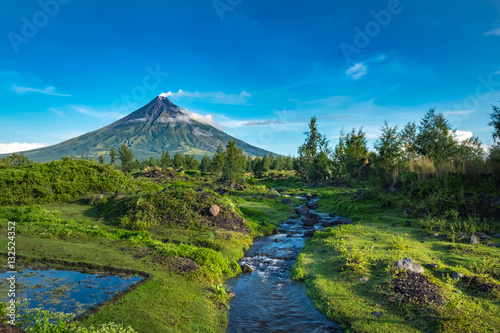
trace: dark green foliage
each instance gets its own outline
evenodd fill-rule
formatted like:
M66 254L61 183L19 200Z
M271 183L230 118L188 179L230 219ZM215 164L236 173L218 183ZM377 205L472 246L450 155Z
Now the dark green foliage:
M377 163L378 167L387 172L393 172L398 166L400 162L403 155L403 151L402 146L403 142L400 136L397 132L397 126L391 128L386 121L381 129L382 133L376 142L375 147L378 153Z
M488 125L493 127L494 128L492 136L495 141L500 141L500 107L494 106L493 107L493 113L489 114L491 118L491 122L488 123Z
M26 156L21 153L22 154L13 153L13 154L7 157L0 159L0 168L4 167L23 166L29 165L34 163L33 161L29 160Z
M325 136L319 133L317 127L317 117L312 117L309 123L309 132L305 132L306 138L304 143L298 150L299 158L298 156L297 170L299 177L308 181L319 182L323 182L331 178L331 163L329 157L331 150L328 146L328 141Z
M421 121L415 143L416 151L423 156L427 156L435 161L439 161L449 157L453 154L456 143L453 138L450 124L441 113L437 114L436 113L434 108L429 110Z
M185 160L184 156L178 153L177 152L174 156L173 163L175 168L177 168L177 169L185 167Z
M117 159L118 154L115 148L113 147L111 147L109 154L111 159L110 162L111 165L114 166L116 162L116 157Z
M366 134L361 127L357 132L354 127L350 133L345 134L343 130L341 131L339 141L335 149L334 160L337 171L337 175L341 178L358 177L361 173L362 169L366 164L368 155L368 151Z
M226 159L222 174L223 178L224 178L233 182L237 180L238 176L241 176L245 169L245 165L246 159L241 148L236 147L236 142L232 141L227 144L225 153Z
M98 160L98 161L100 164L104 164L105 163L104 158L105 157L101 154L100 153Z
M164 170L165 170L173 166L173 161L170 156L170 155L167 151L163 150L160 159L160 167Z
M80 160L68 160L53 162L6 169L0 169L0 205L27 204L69 200L80 197L85 194L104 191L113 192L117 190L124 192L137 189L132 179L106 165L102 165L92 161Z
M185 168L189 170L197 170L200 164L200 160L199 162L193 155L189 155L187 153L184 157L185 161Z
M121 162L122 170L123 172L128 173L132 170L133 166L133 162L134 156L132 152L126 145L122 145L119 152L119 158Z
M210 166L211 162L210 158L206 155L204 155L200 163L199 169L203 172L207 172L210 171Z
M210 171L219 176L221 175L224 167L226 158L225 153L224 147L220 144L217 149L216 153L212 159L212 161Z

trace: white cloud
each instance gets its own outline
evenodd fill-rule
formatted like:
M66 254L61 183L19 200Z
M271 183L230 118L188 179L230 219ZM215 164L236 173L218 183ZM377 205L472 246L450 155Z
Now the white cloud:
M465 131L457 130L453 132L453 136L454 140L458 142L462 142L473 137L473 133L470 131Z
M456 111L447 111L443 112L443 115L446 116L456 116L465 115L469 115L475 112L475 110L460 110Z
M356 63L350 68L346 71L346 75L354 80L357 80L361 78L367 74L367 70L368 70L367 66L362 63Z
M161 93L159 97L176 97L183 98L181 97L190 98L197 98L206 100L211 103L218 104L223 104L236 105L247 104L248 100L252 95L245 91L243 91L239 94L226 94L222 92L198 92L200 91L193 92L185 91L181 89L177 92L173 92Z
M19 94L23 94L29 92L39 93L47 95L58 96L72 96L68 94L58 93L55 91L55 87L48 86L43 89L34 88L30 87L25 87L14 85L12 87L12 91L13 91Z
M11 143L0 143L0 154L2 154L18 152L25 151L44 147L47 145L40 143L24 143L15 142Z
M485 33L485 35L492 36L500 36L500 28L496 28L496 29L491 30Z
M53 108L49 108L48 110L60 116L65 116L64 112L60 110Z

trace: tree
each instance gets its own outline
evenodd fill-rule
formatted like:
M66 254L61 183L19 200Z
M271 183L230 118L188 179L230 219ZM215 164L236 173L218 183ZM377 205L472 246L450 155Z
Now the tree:
M178 169L182 167L185 167L185 160L184 156L179 153L176 153L174 156L173 163L175 167L176 168Z
M189 155L187 154L184 156L185 162L184 166L185 164L186 169L191 170L197 170L200 163L194 156L195 155Z
M119 158L121 162L123 172L128 173L132 170L133 164L134 156L131 150L124 144L120 147L119 156Z
M113 166L115 165L116 159L118 154L115 148L113 147L111 147L109 154L111 158L110 164Z
M403 155L403 142L401 137L397 131L397 126L390 127L386 121L381 129L382 133L378 139L375 144L375 149L378 153L377 160L377 164L380 168L386 172L392 172L396 170Z
M173 163L172 159L171 159L170 155L167 151L163 150L160 158L160 166L163 170L167 170L168 168L172 167Z
M235 141L231 141L227 144L225 153L226 159L225 164L223 170L223 178L232 181L236 181L238 176L245 170L245 166L246 158L241 148L236 147Z
M211 162L210 158L206 155L204 155L202 159L199 167L200 171L205 172L211 171L210 170L210 166Z
M417 127L415 123L416 122L408 122L404 127L400 133L400 137L402 142L402 146L404 151L404 154L407 159L412 159L415 153L415 145L417 133Z
M453 155L454 150L456 147L456 143L453 138L450 124L441 113L437 114L436 113L434 108L429 110L421 121L415 143L416 151L422 155L427 156L435 161L440 161Z
M494 106L493 107L493 113L489 114L492 121L488 123L489 126L493 126L494 130L492 136L495 142L499 141L500 144L500 107Z
M105 163L104 158L102 154L100 154L98 158L98 162L101 164L104 164Z
M224 147L221 145L219 145L215 154L212 160L211 167L211 171L218 176L220 176L221 175L225 164L225 160L226 160Z
M314 181L325 181L331 174L331 162L328 156L331 154L331 150L328 146L329 143L325 136L319 133L317 126L317 119L314 115L309 122L309 132L305 132L306 138L304 144L298 148L299 157L297 163L297 173L301 179Z
M350 176L355 177L359 175L367 160L368 154L367 141L366 134L362 127L356 131L354 127L350 133L345 134L344 130L341 130L338 144L335 149L335 165L337 170L337 174L344 177L348 177Z

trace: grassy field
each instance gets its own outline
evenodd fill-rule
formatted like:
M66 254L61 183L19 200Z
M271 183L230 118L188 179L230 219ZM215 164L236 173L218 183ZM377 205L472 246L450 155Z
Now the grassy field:
M293 270L293 278L306 281L309 296L314 300L317 307L333 320L339 323L349 332L500 332L500 249L482 244L467 244L467 237L462 238L452 231L446 223L431 223L425 220L408 219L399 217L396 211L380 208L373 199L359 200L359 191L340 188L321 189L320 210L354 217L356 224L329 228L317 233L308 241ZM444 306L438 305L414 295L413 299L404 298L402 292L395 292L396 279L406 280L393 266L396 261L406 257L412 258L425 268L424 276L427 281L437 286L438 294L442 297ZM464 274L465 278L459 279L452 278L454 272ZM434 225L441 225L441 231L432 230ZM438 238L444 234L448 235L445 240ZM437 268L430 268L429 264L437 264ZM381 312L379 319L373 312Z

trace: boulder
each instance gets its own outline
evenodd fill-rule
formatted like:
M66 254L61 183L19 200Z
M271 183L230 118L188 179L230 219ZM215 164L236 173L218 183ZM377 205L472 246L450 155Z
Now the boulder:
M304 237L313 237L315 233L315 230L308 230L304 232Z
M294 204L293 200L291 199L290 199L284 198L286 199L282 199L281 202L281 203L286 205L293 206Z
M318 215L313 213L308 213L307 215L303 217L304 225L307 226L314 226L317 222L318 224Z
M475 235L471 235L469 239L469 243L474 245L479 243L478 239L477 238Z
M362 282L367 282L369 279L366 277L361 277L360 280Z
M452 278L455 279L460 279L464 277L464 274L463 274L459 272L453 272L451 275Z
M316 209L318 208L318 204L317 201L315 202L307 202L306 205L309 209Z
M491 238L491 237L483 233L479 232L478 232L474 234L476 235L476 236L483 240L490 240Z
M310 200L314 197L313 196L311 193L307 193L305 196L306 200Z
M308 209L306 205L302 205L296 209L296 211L298 214L305 215L309 213L309 207Z
M280 241L279 237L278 239L277 237L275 240L275 243L279 243Z
M271 199L277 199L277 195L273 194L271 194L266 196L268 197L266 198Z
M379 318L384 314L380 311L375 311L371 313L371 314L377 318Z
M405 258L395 262L394 267L398 269L404 269L411 272L418 273L424 273L424 269L420 264L416 263L413 259L409 258Z
M500 238L500 234L495 234L490 237L492 238Z
M24 330L16 326L4 323L0 323L0 333L26 333Z
M331 224L331 222L327 221L322 221L322 227L326 227L325 228L330 226Z
M217 217L220 212L220 207L217 205L212 205L209 209L209 213L213 216L215 217L216 215Z
M272 195L281 196L281 195L277 190L273 189L270 190L270 191Z
M249 265L243 264L242 266L241 264L241 269L243 273L249 273L253 272L253 270Z
M434 263L435 264L429 264L426 266L432 269L438 269L439 267L439 265Z

